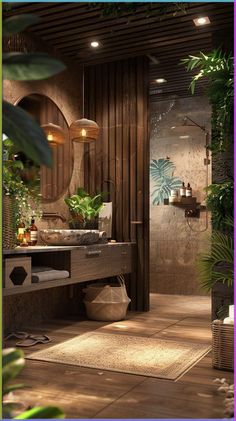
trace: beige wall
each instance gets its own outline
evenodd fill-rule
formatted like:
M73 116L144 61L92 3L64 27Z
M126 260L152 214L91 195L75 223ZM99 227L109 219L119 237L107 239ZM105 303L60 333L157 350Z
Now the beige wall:
M75 63L67 60L59 55L54 50L49 50L47 46L41 43L38 39L27 35L15 37L14 46L10 49L17 50L17 43L21 52L24 44L27 51L42 51L47 52L63 61L67 67L65 71L57 75L45 80L39 81L22 82L5 80L3 83L3 93L4 99L12 103L16 103L21 98L30 94L35 93L42 94L47 96L54 101L64 116L69 126L75 120L82 117L82 68ZM69 215L67 207L64 203L63 198L69 194L74 193L76 187L84 185L83 158L83 150L84 146L77 143L73 143L74 153L74 166L71 181L66 192L57 201L43 204L43 210L46 212L58 212L68 217ZM44 220L38 221L37 226L40 228L55 227L67 227L67 224L63 224L58 218L54 220Z
M191 226L194 231L188 226L184 214L184 210L173 206L153 205L150 195L150 271L151 292L171 294L184 294L191 295L204 293L199 288L195 264L197 255L208 247L208 240L210 232L210 227L204 232L199 232L204 230L206 213L202 211L200 219L191 219ZM150 114L151 118L151 132L150 159L157 159L169 157L176 167L173 175L188 183L189 181L193 189L193 194L199 202L203 202L206 176L206 169L204 165L205 149L205 140L204 133L200 130L192 130L188 139L178 138L182 134L177 134L170 128L179 125L186 115L201 125L205 125L210 130L210 107L206 98L202 97L167 100L151 104ZM155 184L150 176L150 194L152 193ZM209 167L209 184L211 179L211 171Z
M33 93L43 94L51 98L60 109L69 125L75 120L82 117L82 68L74 63L65 60L54 52L49 50L46 46L41 44L37 39L17 36L10 51L16 51L16 45L19 40L20 46L19 50L36 51L42 51L47 52L61 59L67 65L67 69L62 73L58 75L42 81L28 82L4 81L3 86L3 97L9 102L14 103L20 98ZM29 324L39 324L43 319L47 319L57 316L68 315L73 309L73 303L71 297L72 288L67 286L40 291L4 298L3 309L4 331L13 331ZM42 204L44 212L55 212L60 213L67 217L69 214L63 199L66 195L74 193L77 186L82 186L84 182L83 157L83 145L78 144L74 144L74 166L71 181L67 191L61 198L54 202ZM67 224L63 224L60 219L53 219L51 220L43 220L35 222L40 229L54 227L55 228L68 227ZM80 290L75 293L75 302L79 301ZM77 312L81 311L81 303L75 307Z

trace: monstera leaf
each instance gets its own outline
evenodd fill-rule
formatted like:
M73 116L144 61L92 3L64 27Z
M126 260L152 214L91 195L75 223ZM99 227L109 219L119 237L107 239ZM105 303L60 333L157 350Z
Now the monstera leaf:
M151 176L156 183L153 190L152 194L153 200L153 204L156 205L163 203L165 198L166 199L171 195L171 190L175 190L180 188L183 182L178 178L172 175L175 168L174 164L168 159L160 159L158 160L152 160L150 166L150 172Z
M167 159L163 159L155 160L155 159L151 161L150 168L150 173L153 180L158 182L164 177L171 177L173 172L175 168L173 162Z

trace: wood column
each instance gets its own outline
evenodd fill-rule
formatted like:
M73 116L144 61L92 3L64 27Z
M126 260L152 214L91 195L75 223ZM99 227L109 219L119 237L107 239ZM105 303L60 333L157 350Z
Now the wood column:
M97 191L105 191L109 193L108 199L113 202L113 238L119 241L137 241L137 254L134 258L135 271L130 282L130 292L132 296L132 309L140 311L149 310L149 141L148 118L148 62L145 56L131 59L85 67L85 117L96 121L101 129L99 137L95 144L85 145L85 188L91 193Z

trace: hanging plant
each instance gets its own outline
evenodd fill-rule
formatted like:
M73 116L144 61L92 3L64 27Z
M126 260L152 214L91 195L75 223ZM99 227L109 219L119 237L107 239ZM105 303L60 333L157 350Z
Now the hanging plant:
M212 117L211 121L212 125L212 132L210 149L214 153L223 152L227 150L228 143L233 141L233 105L234 89L233 82L233 58L231 53L223 53L221 49L217 49L207 54L200 52L198 56L194 56L190 55L188 58L181 60L182 64L186 65L186 70L190 72L196 69L200 70L197 74L193 76L190 86L190 91L194 94L196 85L199 80L204 77L208 79L207 97L208 95L212 109Z
M173 173L175 169L173 162L168 159L163 159L155 160L155 159L151 161L150 168L150 174L152 178L155 182L154 189L152 193L153 201L153 205L156 205L164 203L164 199L168 199L171 193L171 190L175 190L181 188L182 182L178 177L173 177Z

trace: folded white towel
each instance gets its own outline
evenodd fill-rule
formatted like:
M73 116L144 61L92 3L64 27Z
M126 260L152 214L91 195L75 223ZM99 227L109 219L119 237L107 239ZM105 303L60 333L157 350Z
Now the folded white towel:
M69 276L69 272L65 270L57 270L51 269L53 270L38 271L34 272L33 270L32 273L32 283L42 282L45 281L62 279L70 277ZM31 269L34 270L34 268Z

